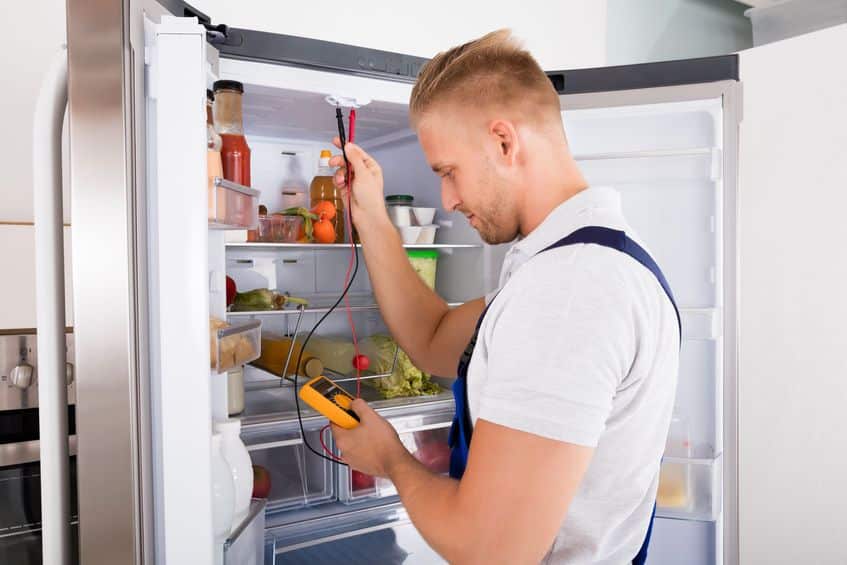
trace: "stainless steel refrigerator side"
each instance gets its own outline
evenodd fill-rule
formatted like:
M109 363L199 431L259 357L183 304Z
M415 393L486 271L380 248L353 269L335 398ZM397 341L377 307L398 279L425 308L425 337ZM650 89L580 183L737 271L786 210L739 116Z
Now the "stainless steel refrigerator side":
M131 61L127 38L129 2L69 0L67 5L69 70L70 151L72 199L74 303L77 369L78 488L80 523L80 561L89 565L139 563L141 556L141 497L139 477L138 383L140 369L137 358L138 328L135 242L136 214L132 160L133 119L131 106L130 77Z
M723 410L722 443L723 487L722 510L717 523L723 534L716 549L718 562L724 565L739 565L738 516L738 434L737 389L738 308L737 221L738 129L741 116L741 84L732 80L704 83L618 91L560 95L562 109L582 109L699 100L721 97L723 101L724 182L723 223L724 288L723 305Z

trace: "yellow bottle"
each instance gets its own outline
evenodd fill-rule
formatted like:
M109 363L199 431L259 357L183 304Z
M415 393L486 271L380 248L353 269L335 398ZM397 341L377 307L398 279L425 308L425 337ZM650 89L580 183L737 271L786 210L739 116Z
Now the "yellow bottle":
M282 378L289 349L291 349L291 357L286 377L294 374L294 369L301 351L301 345L299 341L292 346L292 338L272 334L262 333L261 356L253 362L253 364ZM313 378L323 374L324 366L320 359L307 350L303 353L298 373L300 377Z

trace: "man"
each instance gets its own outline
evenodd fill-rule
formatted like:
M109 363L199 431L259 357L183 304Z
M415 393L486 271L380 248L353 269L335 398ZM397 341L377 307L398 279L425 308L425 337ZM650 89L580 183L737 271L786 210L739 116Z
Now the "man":
M679 317L666 282L622 216L619 196L611 189L588 186L569 152L556 93L535 60L502 30L436 56L424 67L411 96L410 118L428 162L440 177L444 209L463 213L485 242L496 244L517 240L505 259L498 292L451 309L414 274L384 207L381 167L357 145L347 144L346 152L354 173L352 211L378 303L392 335L421 370L441 375L460 374L455 387L457 417L452 434L451 478L433 474L408 453L389 424L360 399L352 405L362 422L355 430L332 429L343 459L355 470L392 479L416 528L435 550L451 563L641 563L656 496L659 468L674 401L680 342ZM335 184L345 188L343 169L338 171ZM332 164L344 165L339 155Z

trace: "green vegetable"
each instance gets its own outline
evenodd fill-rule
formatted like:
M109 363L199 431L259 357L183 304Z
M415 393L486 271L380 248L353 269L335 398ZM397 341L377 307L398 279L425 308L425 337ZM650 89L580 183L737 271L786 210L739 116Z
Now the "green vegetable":
M414 366L408 356L403 350L398 350L397 355L397 363L393 373L389 376L378 379L366 381L376 387L386 399L398 397L417 396L437 394L441 391L441 387L431 381L430 376ZM377 355L372 356L373 370L377 373L383 373L390 370L394 358L394 354L397 344L391 337L383 335L377 335L369 338L377 350Z
M301 216L304 220L304 229L306 237L310 241L314 241L313 232L313 221L318 220L318 216L307 209L303 207L293 207L283 210L280 214L290 216Z
M308 306L308 301L303 299L289 296L267 289L255 289L241 293L236 293L233 308L235 310L241 311L264 310L281 310L288 302Z

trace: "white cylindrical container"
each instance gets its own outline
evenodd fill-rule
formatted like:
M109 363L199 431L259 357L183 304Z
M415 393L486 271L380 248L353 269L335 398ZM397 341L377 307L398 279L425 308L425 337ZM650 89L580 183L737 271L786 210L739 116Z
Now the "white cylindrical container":
M227 372L227 393L228 415L233 416L241 413L244 409L244 385L243 366L239 366Z
M211 440L211 453L213 525L213 533L216 544L222 544L227 538L230 532L235 508L235 492L232 473L223 451L223 436L218 433L213 433Z
M247 450L240 438L241 423L239 419L229 419L215 423L215 431L221 434L223 454L230 466L235 494L234 514L231 526L233 532L248 515L253 487L253 476L252 463Z

